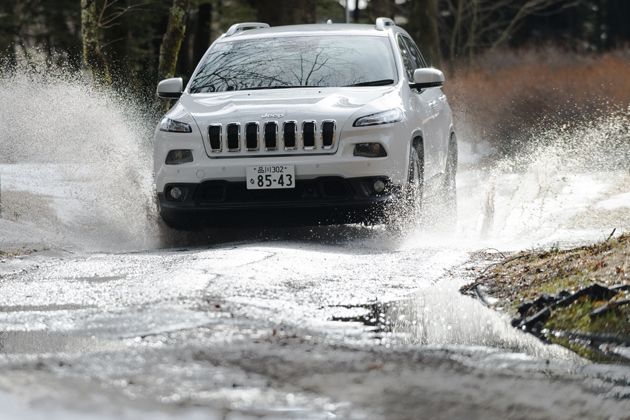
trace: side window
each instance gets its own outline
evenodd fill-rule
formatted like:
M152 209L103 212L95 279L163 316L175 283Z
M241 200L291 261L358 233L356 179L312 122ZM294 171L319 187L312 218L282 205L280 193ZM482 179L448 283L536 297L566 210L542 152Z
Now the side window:
M398 47L400 51L404 67L405 67L405 72L407 76L408 81L413 81L413 75L416 68L413 57L411 55L406 44L402 38L402 36L397 36L398 43Z
M426 68L427 66L419 50L414 42L410 38L406 37L401 37L407 43L408 49L417 68Z

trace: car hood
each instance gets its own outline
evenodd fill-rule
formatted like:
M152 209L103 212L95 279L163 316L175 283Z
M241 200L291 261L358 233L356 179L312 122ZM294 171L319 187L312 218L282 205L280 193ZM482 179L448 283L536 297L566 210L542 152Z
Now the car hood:
M206 94L185 94L180 98L180 103L191 115L201 127L210 123L219 123L276 120L280 121L314 119L335 119L341 123L348 119L358 110L366 105L392 93L396 88L392 86L378 87L314 88L242 91Z

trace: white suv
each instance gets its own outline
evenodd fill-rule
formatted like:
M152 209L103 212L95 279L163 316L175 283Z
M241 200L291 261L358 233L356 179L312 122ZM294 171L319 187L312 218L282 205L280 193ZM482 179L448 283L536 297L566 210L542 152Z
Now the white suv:
M378 223L384 221L391 203L406 203L411 216L431 191L440 193L452 213L455 205L455 174L457 163L457 147L449 105L442 91L444 76L440 71L428 68L411 37L390 19L378 18L375 25L321 24L272 27L262 23L243 23L234 25L208 49L184 90L182 78L168 79L159 83L157 91L161 98L180 98L161 121L155 131L154 154L155 176L161 216L170 227L189 229L207 225L277 223L287 224Z

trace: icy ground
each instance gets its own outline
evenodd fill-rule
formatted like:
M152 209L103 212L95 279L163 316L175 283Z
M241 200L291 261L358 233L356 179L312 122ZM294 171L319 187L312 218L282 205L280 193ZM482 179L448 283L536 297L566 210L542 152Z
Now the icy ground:
M37 250L30 254L0 260L0 419L306 419L333 418L364 419L630 419L630 368L591 364L560 347L547 345L510 327L509 320L456 291L474 278L476 271L506 252L535 246L565 245L605 238L613 228L626 229L630 178L621 172L564 174L553 171L495 176L484 171L461 171L459 177L459 223L454 236L432 231L391 232L385 229L356 226L288 229L212 230L196 235L165 235L155 229L154 213L138 214L138 206L124 210L101 196L93 174L86 170L60 171L53 164L0 166L3 217L0 221L0 250Z

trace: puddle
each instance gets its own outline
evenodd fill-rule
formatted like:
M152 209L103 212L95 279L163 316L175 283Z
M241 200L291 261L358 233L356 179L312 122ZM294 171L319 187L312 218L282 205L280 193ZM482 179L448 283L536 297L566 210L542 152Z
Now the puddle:
M386 347L406 346L443 347L455 346L471 348L475 347L490 348L515 353L522 353L537 359L570 361L583 364L582 359L572 352L560 346L547 344L531 335L513 328L509 323L510 318L501 313L487 308L479 302L469 297L459 294L456 287L442 287L436 286L421 291L403 300L356 305L341 306L331 308L331 321L362 323L365 327L366 334Z
M36 331L38 332L0 332L0 355L19 354L17 355L34 354L100 352L123 348L123 344L117 341L98 339L90 337L86 337Z
M335 306L335 308L344 308L350 310L349 312L359 312L362 314L346 316L333 316L331 321L348 322L359 322L370 328L367 329L374 334L377 338L384 333L390 333L400 328L403 324L407 330L414 326L416 321L411 321L411 325L407 325L410 321L405 319L412 310L413 300L402 300L390 302L381 302L352 306L347 305L339 306Z

